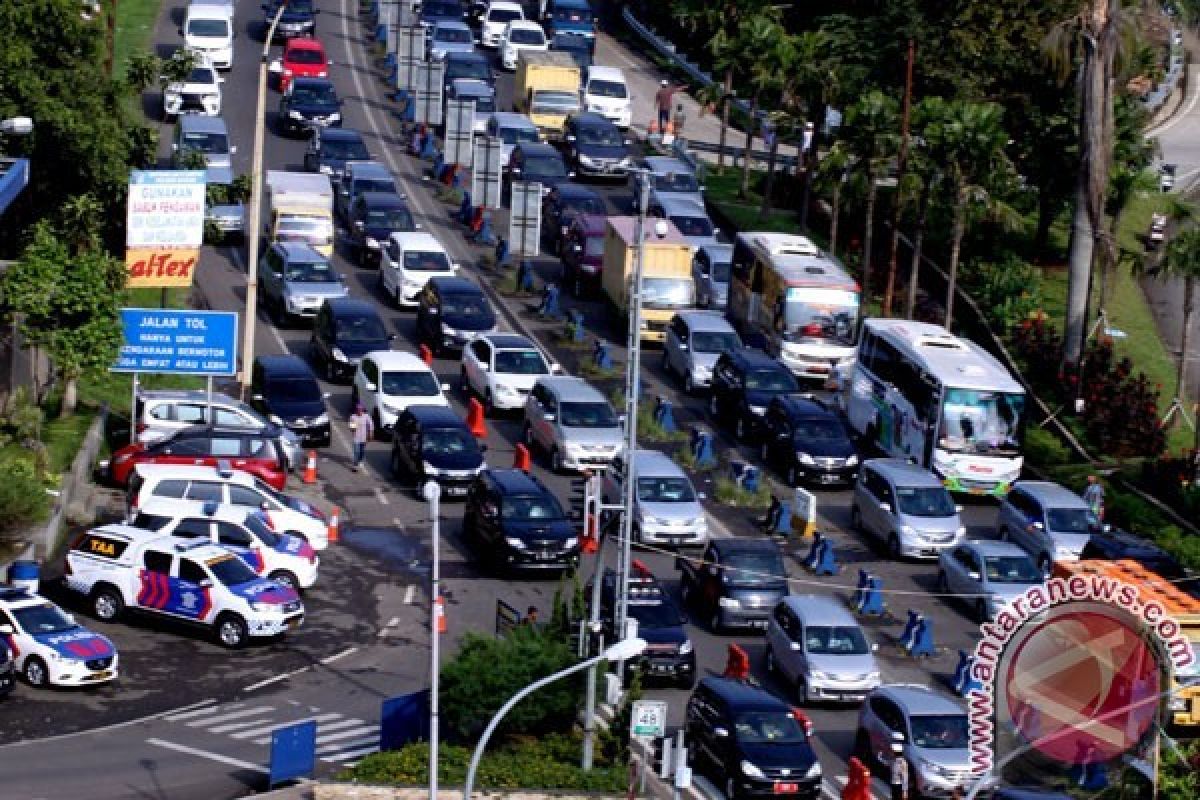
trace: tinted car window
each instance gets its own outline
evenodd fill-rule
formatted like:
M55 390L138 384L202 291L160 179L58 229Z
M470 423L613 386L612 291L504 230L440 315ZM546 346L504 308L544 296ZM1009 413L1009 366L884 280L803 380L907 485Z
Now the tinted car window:
M165 480L159 482L155 487L152 494L156 496L176 498L182 498L188 486L188 482L184 480Z
M191 484L184 496L188 499L192 500L210 502L222 502L222 490L220 485L215 483L197 481Z
M377 317L363 315L365 316L339 317L336 321L336 337L339 341L348 342L369 342L385 339L387 335L382 324Z
M804 730L790 711L759 711L742 713L735 716L734 725L737 738L744 743L769 744L800 744L806 741Z
M503 501L501 514L504 519L519 520L559 519L564 516L562 509L554 497L548 495L534 495L505 497Z
M947 715L920 715L911 717L912 743L918 747L932 749L962 749L968 747L968 721L966 715L956 714Z

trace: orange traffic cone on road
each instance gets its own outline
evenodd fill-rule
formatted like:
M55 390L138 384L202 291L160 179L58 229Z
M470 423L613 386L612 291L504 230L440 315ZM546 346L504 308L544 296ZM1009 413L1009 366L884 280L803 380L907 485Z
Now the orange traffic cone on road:
M337 543L340 539L340 509L335 505L330 514L327 529L327 538L329 543Z
M597 534L596 519L594 515L588 514L585 520L583 535L581 539L581 551L585 554L594 554L599 550Z
M748 677L750 664L747 652L741 647L732 643L728 648L728 658L723 677L740 681L744 681Z
M439 596L434 602L435 606L436 624L436 629L438 634L445 634L447 630L447 625L445 611L445 603L444 598Z
M473 435L478 438L486 438L487 434L486 425L484 419L484 410L478 399L473 397L468 404L468 412L466 420L467 425Z
M429 366L432 366L433 360L433 353L427 344L421 344L419 347L419 356L424 363Z
M532 466L530 452L524 443L517 443L514 450L513 468L529 472Z
M306 465L302 478L303 483L308 484L315 484L317 481L317 456L315 450L308 450Z

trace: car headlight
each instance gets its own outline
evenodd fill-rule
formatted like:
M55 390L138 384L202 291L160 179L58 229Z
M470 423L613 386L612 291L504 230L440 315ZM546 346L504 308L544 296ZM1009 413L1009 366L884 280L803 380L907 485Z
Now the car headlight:
M578 537L569 537L563 541L563 549L567 550L572 549L578 544Z
M518 550L525 550L525 543L521 539L513 537L505 537L506 544L512 548Z
M514 387L502 384L497 384L496 389L499 394L503 394L513 396L519 395L519 391Z
M755 415L760 416L765 415L766 410L766 406L758 406L750 405L749 410Z
M743 773L746 777L758 779L764 779L765 777L764 773L755 765L748 761L742 760L740 763L740 767Z
M814 763L810 766L805 775L806 779L814 779L822 777L822 769L820 763L814 760Z
M953 771L939 764L921 757L918 761L922 771L930 772L942 778L950 778L954 776Z
M364 241L365 245L370 249L380 249L380 242L376 239L370 236L366 236Z
M964 526L959 526L956 530L956 537L961 538L967 534L967 528Z
M1172 697L1169 702L1169 710L1173 712L1182 712L1187 710L1189 705L1188 699L1183 697Z
M263 602L252 602L250 605L252 610L261 613L268 613L278 609L275 605Z
M423 461L422 464L424 472L428 475L436 476L441 474L441 470L437 468L432 465L427 461Z
M718 601L719 606L725 608L740 608L741 606L740 602L737 598L721 597Z
M321 174L330 175L330 176L334 174L334 171L332 167L328 165L323 164L319 166L319 171Z
M269 421L274 424L280 426L284 425L283 419L276 414L270 414L268 417Z
M404 288L409 289L418 290L424 287L420 282L406 279L402 282Z
M329 424L329 417L327 413L320 413L314 420L314 424Z
M846 459L845 464L847 466L856 466L859 462L858 455L851 455Z
M580 163L584 165L590 166L594 166L597 162L596 160L589 156L583 154L579 154L578 158Z
M334 111L327 116L330 121L340 121L341 117L340 112Z
M304 116L299 112L291 109L288 113L289 118L296 120L303 120Z
M806 453L798 453L797 455L798 461L802 464L810 466L815 465L815 460L810 454Z
M687 638L679 647L677 652L681 655L686 655L693 652L694 646L691 640Z
M332 347L331 350L331 354L335 360L342 362L348 362L349 359L346 356L338 347Z

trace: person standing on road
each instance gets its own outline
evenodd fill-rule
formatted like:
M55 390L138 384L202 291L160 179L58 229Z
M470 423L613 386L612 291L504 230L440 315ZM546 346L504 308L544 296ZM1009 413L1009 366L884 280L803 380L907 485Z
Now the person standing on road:
M672 85L668 80L663 79L655 96L655 103L657 111L659 132L665 133L671 117L673 95L687 86L683 85Z
M908 794L909 772L909 765L903 753L904 749L903 742L892 742L893 757L890 770L891 800L907 800Z
M349 425L352 433L353 443L353 464L352 469L356 472L360 470L365 454L366 444L372 439L374 432L374 423L362 403L357 403L353 413L349 419Z
M1104 511L1105 491L1103 486L1099 481L1097 476L1093 474L1088 476L1087 480L1088 484L1083 493L1082 498L1098 521L1103 521L1104 515Z

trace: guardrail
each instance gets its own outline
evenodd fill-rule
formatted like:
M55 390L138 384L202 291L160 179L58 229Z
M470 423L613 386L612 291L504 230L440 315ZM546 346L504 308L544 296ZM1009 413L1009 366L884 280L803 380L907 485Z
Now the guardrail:
M1169 67L1166 76L1153 90L1140 99L1144 107L1149 113L1154 114L1164 105L1176 87L1185 70L1185 52L1182 47L1179 29L1171 29L1171 35L1172 47Z

